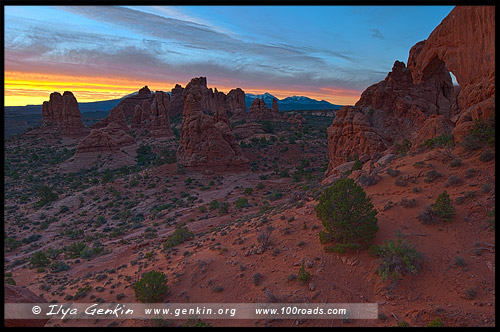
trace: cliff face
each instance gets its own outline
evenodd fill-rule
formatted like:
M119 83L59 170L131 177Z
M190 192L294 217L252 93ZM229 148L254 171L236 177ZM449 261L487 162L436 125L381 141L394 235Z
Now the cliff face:
M344 107L337 112L336 116L328 130L329 157L330 161L326 176L330 175L333 169L356 155L368 160L391 147L395 143L408 139L416 146L429 138L449 132L456 134L455 139L460 140L467 128L471 126L473 120L494 114L494 7L456 7L431 34L427 40L414 44L409 53L408 66L396 60L392 70L384 80L367 88L354 107ZM461 89L453 87L449 71L454 72Z

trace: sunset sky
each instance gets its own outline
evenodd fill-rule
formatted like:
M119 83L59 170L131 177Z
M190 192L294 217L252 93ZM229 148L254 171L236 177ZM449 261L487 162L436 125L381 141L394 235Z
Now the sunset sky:
M5 34L4 38L5 70L4 94L6 106L40 104L54 91L72 91L80 102L120 98L146 85L152 90L170 91L177 82L183 86L193 77L206 76L210 87L226 92L238 86L248 93L258 94L268 92L280 98L296 95L304 96L337 104L355 104L363 90L385 78L395 60L406 61L411 46L427 37L451 10L452 6L375 6L173 6L138 6L5 6Z

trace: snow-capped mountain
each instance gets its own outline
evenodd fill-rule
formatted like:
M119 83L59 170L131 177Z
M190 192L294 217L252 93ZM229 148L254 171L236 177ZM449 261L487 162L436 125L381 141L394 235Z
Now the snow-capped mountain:
M339 109L343 106L339 105L332 104L324 100L319 101L303 96L294 96L285 98L280 100L267 92L266 93L258 95L247 93L245 96L245 103L248 111L254 99L259 98L263 99L267 106L270 107L272 106L273 97L277 99L279 108L280 111L301 110L308 110L331 109Z

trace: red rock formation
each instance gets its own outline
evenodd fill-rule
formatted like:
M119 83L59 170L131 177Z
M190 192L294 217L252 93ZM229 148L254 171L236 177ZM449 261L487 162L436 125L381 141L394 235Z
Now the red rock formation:
M177 84L176 85L171 91L170 104L170 116L174 116L178 114L182 114L184 106L184 102L182 96L183 90L184 90L181 85Z
M347 161L350 156L367 154L371 156L375 153L384 151L394 143L409 137L422 127L426 118L433 114L441 114L449 118L451 106L450 100L453 89L450 76L444 65L437 74L418 84L413 84L410 72L402 62L396 61L393 68L384 81L371 86L363 92L359 101L352 107L344 107L336 113L336 117L327 131L328 135L330 163L327 175L338 165ZM417 47L412 48L410 56L421 48Z
M132 136L131 136L124 131L118 123L112 122L107 127L99 129L92 129L90 135L88 136L79 143L75 156L83 153L94 152L92 153L113 152L117 152L123 147L134 145L135 141Z
M142 109L141 105L136 105L135 108L134 114L131 121L131 129L133 130L139 128L140 128L141 124L142 113Z
M282 119L277 109L270 109L265 103L263 99L255 98L250 107L247 115L247 119L254 120L282 120Z
M130 118L133 117L136 110L136 105L142 105L145 100L151 101L153 97L149 89L146 85L138 91L138 93L127 97L119 102L118 106L122 108L124 112L126 118Z
M408 67L396 60L392 71L385 80L366 89L354 107L344 107L337 112L332 124L328 129L328 138L330 165L325 175L330 175L335 167L347 161L349 156L358 155L366 155L370 158L405 138L413 142L413 147L429 138L449 132L453 127L452 116L457 125L452 134L463 136L473 119L494 114L494 7L461 7L455 8L431 34L428 40L420 42L413 46L409 52ZM453 88L448 69L454 73L461 86L460 90Z
M248 168L248 163L235 139L231 129L227 122L222 120L228 116L224 116L221 109L217 110L213 116L204 113L203 107L206 107L206 93L203 87L206 87L206 80L203 76L199 78L193 78L184 90L183 94L184 102L184 107L181 130L181 135L177 152L177 161L182 165L189 167L219 170L239 170L243 168Z
M4 284L4 303L47 303L46 300L36 295L28 289L19 286ZM4 319L4 327L43 327L47 323L49 319L47 318L40 317L40 319Z
M228 92L227 99L229 110L230 112L234 114L243 112L242 113L246 114L245 93L241 88L234 89Z
M170 95L161 91L156 91L154 100L151 106L151 132L152 136L157 137L165 137L174 135L171 129L170 124L169 116L170 108Z
M71 137L79 137L87 135L89 131L83 124L82 122L77 100L70 91L65 91L62 96L57 92L52 93L48 102L44 102L42 106L42 126L58 126L62 136Z
M495 6L457 6L450 13L434 30L430 35L418 56L407 63L412 72L414 82L418 83L433 75L435 71L443 62L454 75L461 88L458 99L460 109L465 112L471 107L484 101L488 101L483 107L488 110L484 116L488 117L491 110L487 105L494 104L495 86Z
M117 123L120 127L124 131L128 132L129 128L128 128L126 120L123 109L119 106L113 107L110 111L109 115L104 119L94 124L91 128L94 129L98 129L103 128L107 126L112 122Z
M274 111L272 112L279 114L279 109L278 102L276 98L273 98L272 104L272 108L270 108Z

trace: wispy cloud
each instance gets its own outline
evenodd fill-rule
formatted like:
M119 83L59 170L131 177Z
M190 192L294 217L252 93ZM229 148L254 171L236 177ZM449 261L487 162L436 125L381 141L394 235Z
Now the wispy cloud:
M372 34L372 37L383 40L385 40L385 38L383 34L376 28L375 28L371 30Z

